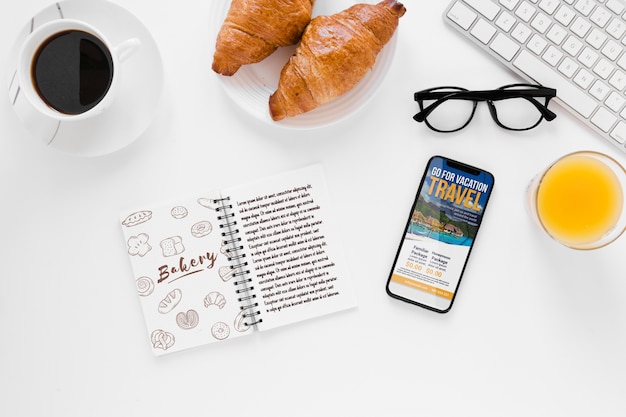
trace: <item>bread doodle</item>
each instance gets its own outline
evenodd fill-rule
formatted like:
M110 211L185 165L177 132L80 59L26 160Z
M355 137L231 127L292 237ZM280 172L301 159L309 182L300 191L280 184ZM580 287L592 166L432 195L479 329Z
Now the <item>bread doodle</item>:
M129 255L134 256L138 256L142 257L146 255L152 248L148 242L149 238L148 234L142 233L138 235L130 237L127 242L128 250Z
M194 328L198 325L199 321L199 317L198 313L194 310L189 310L186 312L179 312L176 317L176 323L181 329L186 330Z
M233 275L236 271L231 267L229 266L219 267L218 273L222 281L226 282L232 279Z
M143 297L147 297L147 296L151 295L154 290L155 286L154 287L154 282L148 277L143 276L143 277L138 278L136 281L136 285L139 295Z
M342 95L354 87L373 66L378 54L393 35L399 23L399 19L406 11L405 7L395 0L384 0L377 4L357 4L339 13L329 16L317 16L309 24L303 34L301 42L292 56L281 72L277 89L270 97L269 104L271 117L275 121L305 113Z
M199 198L197 201L199 205L200 205L211 210L216 210L219 206L217 202L213 199L205 198Z
M188 215L188 211L185 207L181 206L177 206L172 208L171 213L172 217L176 219L180 219L184 218Z
M159 329L152 332L151 336L151 340L153 348L158 349L166 350L172 347L175 343L175 339L174 335L170 333L160 329Z
M217 37L212 69L222 75L231 76L243 65L259 62L269 56L279 47L293 45L299 41L303 31L310 21L314 0L232 0L228 13Z
M213 336L214 337L219 340L222 340L227 339L230 333L230 329L229 326L225 323L221 322L216 322L212 327L211 332Z
M234 327L236 331L241 332L245 332L252 328L253 327L248 324L249 321L245 314L249 312L249 310L241 310L236 317L234 321Z
M169 257L173 256L178 255L184 252L185 248L183 244L181 236L174 236L169 238L168 238L161 241L160 244L162 251L163 257Z
M135 226L142 223L146 222L152 218L152 211L140 211L133 213L128 216L122 221L122 225L129 227Z
M180 302L182 298L182 291L179 289L174 289L168 293L164 299L159 303L158 308L159 313L166 314L172 311Z
M215 292L210 292L204 299L204 305L207 309L208 308L213 305L217 306L220 310L221 309L225 306L226 302L226 298L219 292L213 291Z
M193 237L200 238L206 236L211 233L212 229L212 224L208 221L202 221L195 223L191 228L191 233Z

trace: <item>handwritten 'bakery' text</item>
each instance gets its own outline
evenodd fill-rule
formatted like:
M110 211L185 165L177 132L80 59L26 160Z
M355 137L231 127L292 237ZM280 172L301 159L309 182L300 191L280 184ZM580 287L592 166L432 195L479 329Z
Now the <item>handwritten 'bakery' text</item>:
M183 257L180 257L177 264L173 265L167 264L158 267L159 275L158 284L167 281L172 282L177 280L200 272L206 269L212 269L214 266L217 258L217 254L213 252L207 252L207 253L188 260Z

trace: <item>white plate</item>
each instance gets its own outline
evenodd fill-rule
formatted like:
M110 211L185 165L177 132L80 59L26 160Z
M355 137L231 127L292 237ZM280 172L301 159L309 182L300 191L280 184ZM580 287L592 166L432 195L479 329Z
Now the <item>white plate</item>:
M383 81L392 61L396 46L397 29L396 33L379 54L374 66L353 89L340 97L309 112L277 122L273 121L269 112L269 97L277 88L280 71L293 53L295 46L281 48L262 62L241 67L234 76L228 77L218 75L227 94L241 107L259 120L277 126L299 129L308 129L322 127L338 122L355 113L369 102ZM213 47L219 31L230 7L230 0L212 0L209 23L212 33ZM313 16L334 14L355 4L355 0L340 0L324 1L318 0L314 7ZM363 3L378 3L379 0L364 0Z
M53 4L39 12L27 23L18 36L9 61L8 90L10 100L18 116L33 135L51 147L81 156L95 156L107 154L118 150L130 144L146 130L155 115L163 87L163 72L162 63L158 49L151 35L139 19L123 8L107 1L91 1L69 0ZM22 94L15 75L18 49L33 29L50 20L69 18L86 21L96 27L114 43L131 38L138 38L142 45L124 63L124 71L119 93L115 98L112 106L100 115L80 121L62 122L53 122L38 115Z

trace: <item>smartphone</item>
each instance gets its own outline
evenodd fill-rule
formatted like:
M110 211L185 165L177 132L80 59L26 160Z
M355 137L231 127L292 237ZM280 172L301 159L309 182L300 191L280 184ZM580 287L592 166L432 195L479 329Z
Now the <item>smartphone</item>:
M492 174L484 170L440 156L433 156L429 161L416 194L385 289L390 296L443 314L450 310L455 299L461 279L472 249L494 185L494 178Z

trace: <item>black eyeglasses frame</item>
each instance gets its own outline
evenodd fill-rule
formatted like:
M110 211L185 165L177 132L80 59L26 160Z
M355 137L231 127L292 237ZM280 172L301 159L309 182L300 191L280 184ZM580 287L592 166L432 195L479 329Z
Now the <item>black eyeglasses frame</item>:
M556 90L539 85L525 84L509 84L494 90L487 90L471 91L461 87L436 87L414 93L414 100L419 103L420 111L412 117L418 122L425 122L428 127L436 132L449 133L458 131L464 128L471 122L479 101L487 102L491 116L497 125L505 129L515 131L522 131L529 130L537 126L543 119L550 121L556 118L556 114L547 108L550 100L556 96ZM528 100L542 115L534 125L524 128L512 128L502 124L497 117L497 111L493 102L513 98L522 98ZM451 99L473 101L472 111L466 123L454 130L441 130L434 127L428 122L427 117L441 104ZM424 100L435 100L435 102L424 108ZM546 98L545 105L539 102L536 97ZM459 91L435 91L442 89L455 89Z

